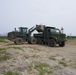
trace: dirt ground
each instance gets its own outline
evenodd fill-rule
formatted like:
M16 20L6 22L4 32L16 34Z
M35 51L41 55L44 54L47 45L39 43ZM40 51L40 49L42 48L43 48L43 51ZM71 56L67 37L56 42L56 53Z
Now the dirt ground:
M15 45L15 44L11 42L5 43L0 43L0 48L5 48L5 50L2 50L5 52L9 54L10 58L7 60L1 60L0 63L0 75L4 75L5 72L9 71L13 71L17 72L21 75L76 75L76 43L75 39L74 41L69 40L71 41L67 41L65 47L61 47L55 46L57 47L51 47L43 45L37 45L39 44L34 45L26 44L19 45ZM1 56L1 52L0 54ZM45 65L42 65L43 64Z

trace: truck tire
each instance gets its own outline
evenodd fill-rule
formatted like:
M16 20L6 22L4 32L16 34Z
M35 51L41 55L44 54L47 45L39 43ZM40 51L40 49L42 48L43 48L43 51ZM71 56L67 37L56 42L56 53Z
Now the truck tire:
M33 37L31 38L29 43L32 44L36 44L37 43L37 39Z
M14 42L14 43L18 45L23 43L23 39L21 38L16 38Z
M65 42L63 42L59 43L60 48L61 47L64 47L65 46Z
M56 45L56 41L53 39L49 39L48 41L48 45L52 47L55 47Z

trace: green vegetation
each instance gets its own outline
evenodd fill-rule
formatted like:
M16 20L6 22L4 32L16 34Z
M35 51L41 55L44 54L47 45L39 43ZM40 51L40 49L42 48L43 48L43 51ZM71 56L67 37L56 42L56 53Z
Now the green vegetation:
M15 46L12 47L0 48L0 51L2 51L13 48L13 49L24 50L20 47L13 47Z
M30 56L26 54L25 56L24 54L24 58L27 59L30 57Z
M66 36L67 40L76 40L76 36L67 36L67 38Z
M6 50L6 48L0 48L0 51L2 51Z
M55 59L56 56L50 56L49 59L52 60L56 60L56 57Z
M63 65L65 67L69 66L63 61L60 61L59 64Z
M35 58L39 58L40 56L35 54L31 57Z
M9 41L7 39L1 38L0 37L0 42L4 42L7 43Z
M38 70L39 74L39 75L43 75L47 73L50 74L52 73L52 71L48 69L49 65L45 63L38 63L40 64L36 64L34 68Z
M50 69L50 68L48 64L44 63L34 63L36 64L31 64L29 67L30 70L29 71L33 70L34 69L38 71L38 75L43 75L47 74L49 75L54 72Z
M11 71L8 71L3 74L5 75L21 75L19 73Z
M10 54L6 53L8 52L2 51L4 52L0 52L0 61L9 59L10 58Z
M24 50L20 47L16 47L15 46L11 47L7 47L7 49L13 48L13 49Z
M55 70L62 69L60 65L56 65L52 68Z
M7 55L4 55L0 56L0 61L9 59L9 56Z
M5 50L13 48L14 49L22 50L22 48L20 47L7 47L5 48L0 48L0 61L9 59L10 58L10 54L5 51Z

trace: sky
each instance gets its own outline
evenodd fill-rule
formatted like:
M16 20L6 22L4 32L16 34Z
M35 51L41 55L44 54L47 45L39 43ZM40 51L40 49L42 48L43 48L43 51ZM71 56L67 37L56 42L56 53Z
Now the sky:
M76 35L76 31L75 33L76 29L76 0L0 0L0 34L4 34L14 30L15 26L18 30L18 27L26 27L31 28L31 27L36 25L37 24L43 24L43 25L55 27L61 29L62 26L64 29L64 33L67 35Z

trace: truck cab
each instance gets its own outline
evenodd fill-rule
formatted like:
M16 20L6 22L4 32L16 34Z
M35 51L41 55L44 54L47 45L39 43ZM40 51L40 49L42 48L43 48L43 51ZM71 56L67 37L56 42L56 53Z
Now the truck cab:
M27 34L27 29L29 28L25 27L19 27L19 32L26 34Z

